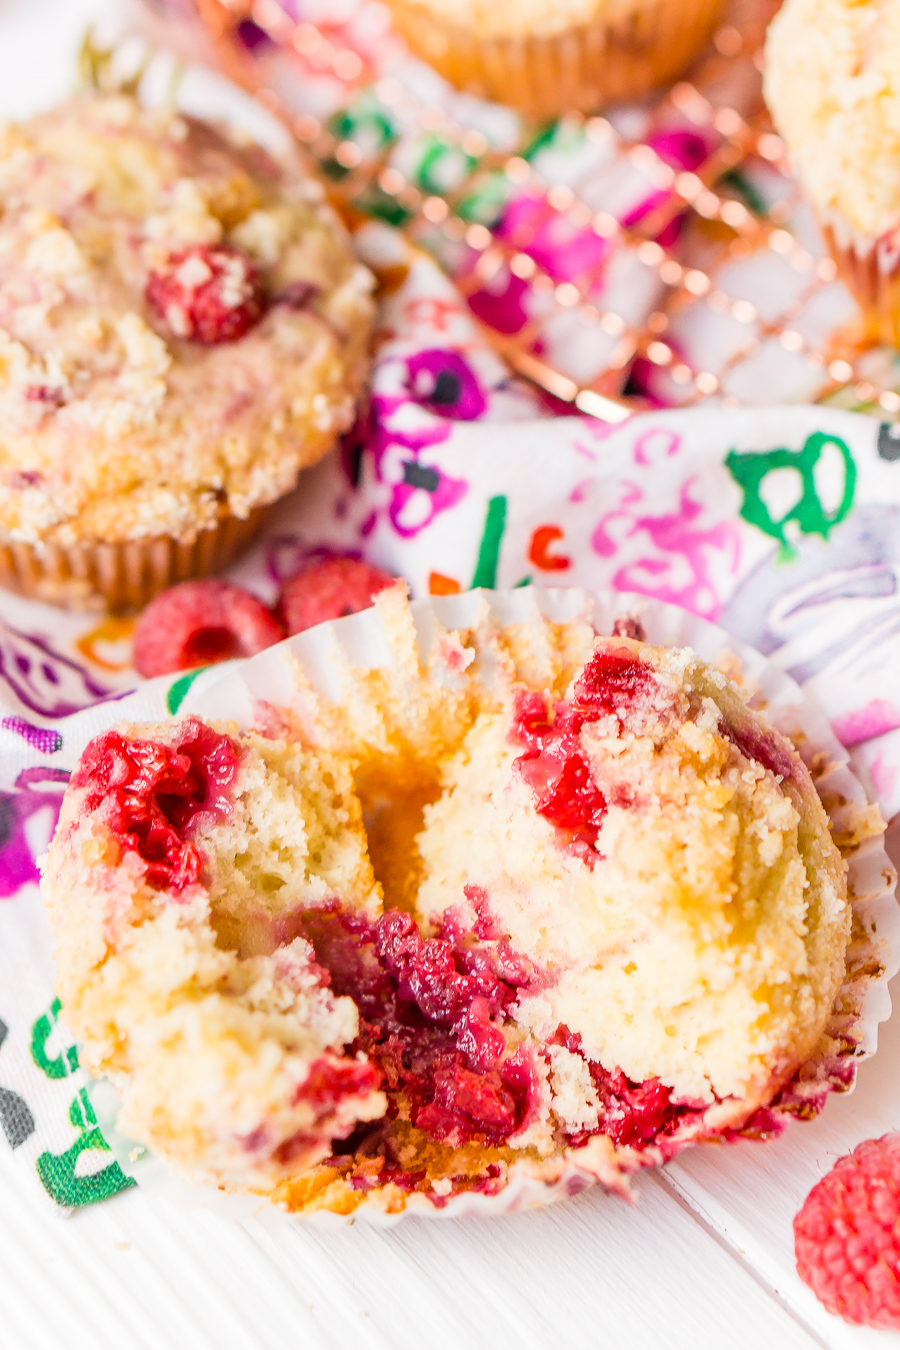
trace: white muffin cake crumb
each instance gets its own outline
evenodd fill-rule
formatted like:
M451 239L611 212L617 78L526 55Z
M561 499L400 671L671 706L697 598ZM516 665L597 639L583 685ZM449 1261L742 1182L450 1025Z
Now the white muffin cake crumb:
M761 724L791 776L785 778L738 748L733 727L755 718L724 679L684 651L654 649L622 639L606 639L597 646L647 673L646 683L614 713L586 723L563 753L582 756L607 803L586 866L585 851L568 844L569 832L538 811L512 703L481 715L444 771L442 796L427 809L418 844L424 867L417 903L421 919L434 921L469 885L480 888L511 943L555 976L534 998L523 997L512 1015L538 1039L549 1039L561 1024L578 1037L588 1059L621 1069L634 1083L657 1078L681 1100L728 1103L736 1119L745 1120L813 1052L840 984L850 923L843 864L805 767L781 736Z

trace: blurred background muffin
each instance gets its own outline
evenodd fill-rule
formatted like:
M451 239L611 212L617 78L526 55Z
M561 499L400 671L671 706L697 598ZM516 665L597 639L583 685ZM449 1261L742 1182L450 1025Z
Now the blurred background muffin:
M870 337L900 346L900 41L900 0L788 0L770 26L766 46L765 94L777 128L786 143L798 175L815 208L839 272L860 303Z
M269 505L295 486L300 470L321 458L350 424L367 369L372 280L353 255L347 234L299 163L280 162L248 139L168 110L147 110L129 96L85 96L0 135L0 584L65 606L137 606L177 579L217 571L250 539Z
M675 78L697 55L713 31L723 0L460 0L451 7L443 0L387 0L397 26L413 50L459 88L520 108L536 116L551 116L573 110L592 111L611 103L638 98Z

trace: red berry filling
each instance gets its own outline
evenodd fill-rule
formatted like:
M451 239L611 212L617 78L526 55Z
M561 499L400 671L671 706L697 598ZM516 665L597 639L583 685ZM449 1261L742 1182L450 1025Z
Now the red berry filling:
M629 710L652 690L656 682L652 668L624 647L601 647L586 665L575 686L571 701L557 704L552 711L547 700L540 694L529 690L518 694L514 716L513 738L527 748L514 762L514 768L531 788L537 812L563 832L569 849L593 868L598 856L594 847L609 804L592 777L590 766L580 747L579 738L583 726L614 715L622 724Z
M591 1133L607 1134L617 1147L630 1146L639 1147L674 1133L684 1122L686 1118L700 1115L703 1111L688 1104L673 1104L670 1090L655 1077L639 1083L631 1082L620 1069L609 1071L596 1061L589 1060L584 1054L581 1038L561 1025L553 1038L553 1042L585 1059L593 1085L600 1102L598 1125ZM569 1142L576 1146L583 1144L590 1135L586 1133L569 1135Z
M404 1165L405 1149L398 1150L391 1123L407 1120L438 1143L459 1147L470 1142L501 1148L537 1118L543 1104L546 1050L520 1044L511 1053L508 1037L510 1007L521 997L546 987L549 979L498 932L481 890L466 887L466 904L446 911L436 936L424 939L411 915L393 909L374 922L337 905L304 914L301 928L335 993L352 997L359 1011L359 1034L350 1051L361 1052L379 1070L389 1102L386 1118L359 1126L348 1139L334 1145L329 1164L339 1168L357 1190L393 1182L405 1190L430 1189L425 1170L412 1171ZM551 1041L584 1058L602 1108L593 1130L559 1134L561 1144L580 1148L592 1134L606 1133L617 1146L665 1145L687 1121L702 1114L702 1108L672 1102L670 1090L654 1078L640 1084L585 1058L580 1038L561 1025ZM499 1171L490 1165L477 1177L455 1178L461 1186L490 1190L498 1185Z
M296 1159L309 1155L310 1150L319 1145L322 1133L327 1127L336 1107L353 1099L363 1100L379 1086L380 1076L378 1069L363 1060L341 1059L325 1054L314 1060L303 1083L298 1086L294 1102L306 1102L317 1112L312 1126L281 1142L272 1152L273 1157L280 1165L288 1165ZM260 1138L250 1137L247 1141L248 1147L254 1148L264 1141Z
M147 300L175 337L210 345L236 340L244 335L256 324L264 310L258 270L248 255L232 247L222 246L196 245L170 255L163 267L151 272L146 287Z
M356 1045L380 1069L393 1102L388 1114L396 1117L400 1100L404 1115L433 1139L457 1146L474 1139L489 1144L502 1144L526 1125L535 1111L538 1071L529 1051L521 1047L509 1055L502 1023L505 1012L524 990L540 987L543 977L502 938L477 947L466 943L452 914L435 938L423 939L412 916L393 909L374 922L336 907L307 914L303 933L314 946L317 962L328 970L334 992L354 998L361 1017ZM348 1151L355 1152L365 1139L355 1136ZM381 1124L363 1128L363 1134L382 1131Z
M90 742L71 781L75 787L88 789L84 807L89 811L99 810L124 850L137 852L147 863L147 880L155 888L178 892L199 880L203 858L188 836L198 828L227 818L231 809L230 792L238 769L238 749L229 736L221 735L194 717L181 725L177 743L168 746L151 740L130 739L113 730Z
M790 780L795 772L795 763L788 750L777 734L760 727L749 721L740 725L735 725L722 718L719 727L721 734L731 742L746 758L757 762L763 767L784 780Z

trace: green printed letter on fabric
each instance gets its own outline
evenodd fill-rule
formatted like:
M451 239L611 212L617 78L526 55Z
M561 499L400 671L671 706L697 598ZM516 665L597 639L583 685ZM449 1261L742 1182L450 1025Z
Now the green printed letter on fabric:
M59 1000L55 998L47 1013L36 1020L32 1027L31 1046L31 1054L36 1065L48 1078L59 1079L67 1077L76 1071L78 1067L77 1048L72 1044L57 1056L50 1058L47 1052L47 1043L58 1021L61 1008Z
M776 449L764 452L744 452L730 451L725 460L726 467L742 491L743 497L740 513L743 518L779 543L781 560L786 561L796 556L796 550L788 537L787 528L792 521L803 535L818 535L826 539L833 528L849 514L853 503L856 481L856 467L849 449L842 438L816 431L809 436L800 450ZM799 494L788 509L780 513L767 502L767 489L773 486L770 476L785 469L797 474ZM821 472L823 451L830 446L839 453L842 479L829 494L835 499L830 511L822 504L821 491L832 486L817 480L816 471Z
M115 1160L100 1170L87 1175L78 1175L79 1159L90 1150L108 1152L110 1148L97 1125L96 1117L85 1090L81 1088L69 1107L69 1120L80 1133L73 1144L67 1151L57 1155L45 1150L36 1160L36 1169L40 1180L51 1197L61 1206L77 1206L105 1199L136 1184L133 1179L125 1175Z

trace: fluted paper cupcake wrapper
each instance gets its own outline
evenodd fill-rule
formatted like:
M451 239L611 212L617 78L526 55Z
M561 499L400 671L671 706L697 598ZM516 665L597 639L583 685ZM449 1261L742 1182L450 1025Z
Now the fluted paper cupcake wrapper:
M478 591L413 603L419 651L426 656L435 626L465 629L477 626L486 606L499 626L525 622L538 612L555 622L566 622L587 611L598 633L611 634L616 617L639 616L651 645L689 647L713 664L726 652L733 652L771 720L794 741L811 772L846 860L854 921L846 975L819 1049L769 1106L756 1114L738 1134L726 1131L725 1138L778 1134L791 1120L816 1116L830 1093L851 1091L859 1062L875 1052L879 1026L890 1014L889 978L900 968L900 914L894 896L895 875L880 835L853 847L854 824L870 805L867 795L822 712L791 678L770 661L713 624L676 607L635 594L530 587L504 592ZM297 662L317 693L330 703L339 699L347 664L363 669L384 666L392 661L390 640L375 609L309 630L231 668L218 679L207 677L188 691L180 710L252 728L261 705L300 709ZM352 1217L391 1223L401 1212L441 1217L496 1213L539 1205L576 1194L597 1182L624 1194L629 1174L664 1162L701 1137L719 1133L701 1118L685 1131L641 1151L620 1149L615 1160L595 1144L539 1163L525 1159L511 1165L507 1184L496 1194L465 1192L446 1198L415 1192L402 1199L373 1190L361 1200ZM259 1210L263 1197L229 1195L179 1179L136 1143L120 1136L115 1124L115 1093L102 1083L92 1090L93 1105L120 1167L144 1188L189 1206L211 1206L237 1216ZM107 725L120 721L123 710L110 705ZM346 1221L319 1209L313 1215L321 1221Z
M164 588L186 579L214 575L232 563L258 533L271 506L254 508L243 520L224 510L214 524L183 540L163 535L118 542L83 543L67 547L52 543L32 544L16 540L0 541L0 585L27 597L74 610L139 610Z
M722 0L646 0L553 35L497 36L480 33L415 0L388 0L397 27L413 48L455 87L521 109L534 116L553 116L579 109L590 112L618 102L640 98L675 78L699 53L712 32L722 8Z
M837 210L819 210L819 218L826 245L837 267L839 275L859 305L868 336L896 347L900 342L900 236L894 229L876 237L865 235L850 225Z

